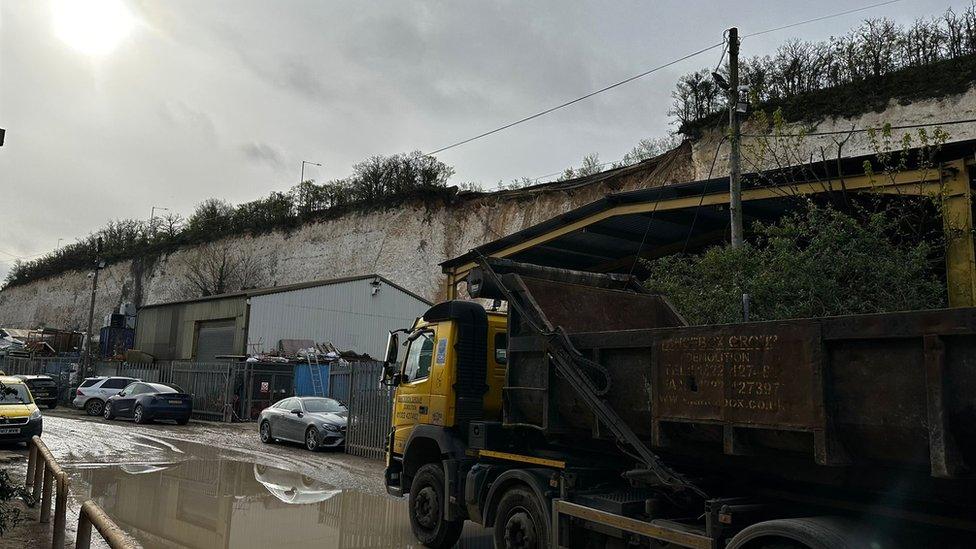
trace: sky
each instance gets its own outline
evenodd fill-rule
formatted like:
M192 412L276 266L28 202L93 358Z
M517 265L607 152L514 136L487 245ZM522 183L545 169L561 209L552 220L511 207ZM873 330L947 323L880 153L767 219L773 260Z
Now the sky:
M764 1L669 1L434 1L166 0L0 0L0 128L7 129L0 159L0 279L17 258L30 259L98 229L112 218L149 218L154 205L187 216L199 202L213 196L240 203L297 185L303 159L323 166L306 165L304 177L321 181L348 176L355 163L369 156L421 150L427 152L518 119L719 42L725 29L734 25L744 34L867 5L878 0ZM668 112L672 87L680 75L717 63L720 50L714 50L560 111L437 155L457 171L453 183L472 182L488 188L523 177L536 178L578 164L584 155L597 152L603 161L619 159L642 138L663 136L674 130ZM904 0L890 5L743 40L742 56L765 55L789 38L819 40L844 33L867 17L887 16L901 23L966 6L970 1Z

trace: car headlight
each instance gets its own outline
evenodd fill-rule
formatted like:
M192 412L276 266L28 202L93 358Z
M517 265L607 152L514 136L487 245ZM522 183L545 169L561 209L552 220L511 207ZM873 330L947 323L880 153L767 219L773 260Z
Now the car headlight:
M339 426L334 424L328 423L322 423L322 428L328 431L333 432L338 432L339 430Z
M29 420L36 420L41 419L42 415L39 409L35 409L29 416Z

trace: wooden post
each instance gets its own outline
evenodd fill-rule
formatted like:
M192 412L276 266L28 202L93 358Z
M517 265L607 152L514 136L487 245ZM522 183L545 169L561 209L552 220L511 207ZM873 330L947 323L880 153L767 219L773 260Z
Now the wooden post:
M79 514L75 549L90 549L90 545L92 529L92 524L83 506Z
M43 467L43 489L39 523L46 523L50 522L51 508L53 487L54 473L49 464L45 463Z
M44 470L45 468L42 454L38 447L37 452L38 456L35 465L33 484L33 490L32 494L35 502L40 500L43 481Z
M32 485L38 456L36 442L32 439L28 442L29 450L28 463L26 476L25 487L29 487Z
M68 490L68 481L67 474L62 471L57 475L56 504L55 502L54 521L52 539L52 549L63 549L65 544L66 513Z
M731 229L731 244L733 248L741 248L744 243L741 185L740 144L741 123L737 108L739 100L739 41L737 28L733 27L728 30L729 72L729 88L728 92L730 137L730 156L729 160L730 178L730 201L729 205Z

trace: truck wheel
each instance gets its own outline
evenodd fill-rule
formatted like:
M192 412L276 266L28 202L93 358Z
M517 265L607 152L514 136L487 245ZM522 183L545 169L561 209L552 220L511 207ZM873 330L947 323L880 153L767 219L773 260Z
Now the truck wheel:
M502 497L498 505L494 526L494 547L499 548L522 549L543 549L549 547L549 525L546 515L536 497L529 489L519 486L507 491Z
M444 519L444 491L445 479L443 469L439 463L431 463L421 467L414 477L410 489L408 505L410 522L414 535L424 546L434 549L446 549L452 547L460 537L464 521L448 521Z
M783 519L775 519L750 525L735 535L728 543L728 549L743 549L756 547L763 549L852 549L872 546L875 540L871 534L871 529L864 524L844 518L829 516Z

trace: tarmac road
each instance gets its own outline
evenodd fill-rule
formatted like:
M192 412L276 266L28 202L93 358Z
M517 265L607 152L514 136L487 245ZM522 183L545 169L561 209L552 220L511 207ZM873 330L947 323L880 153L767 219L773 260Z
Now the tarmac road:
M382 483L382 463L333 451L311 453L298 445L260 443L255 424L221 424L191 421L186 427L170 424L139 425L126 421L108 421L68 409L45 410L43 440L71 478L72 504L69 508L68 525L76 523L78 505L87 498L95 501L146 548L205 548L418 547L410 532L404 500L386 496ZM25 449L0 446L0 461L7 459L15 477L23 479L26 466ZM469 525L460 547L492 547L488 531ZM23 548L22 536L5 540ZM42 538L41 530L35 526L29 535Z

